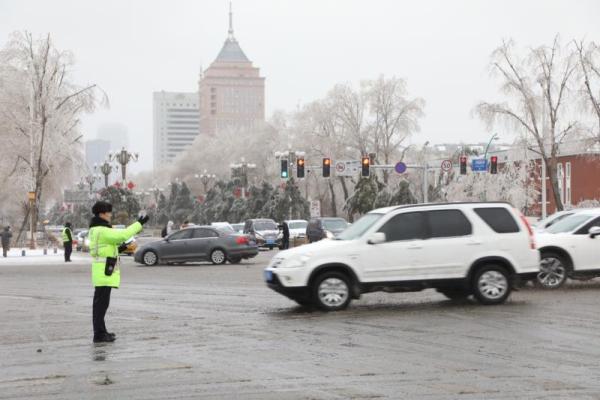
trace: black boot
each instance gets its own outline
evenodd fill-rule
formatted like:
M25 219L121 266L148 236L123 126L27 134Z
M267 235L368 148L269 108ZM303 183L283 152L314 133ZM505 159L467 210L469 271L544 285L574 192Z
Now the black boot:
M94 336L93 341L94 343L113 342L115 341L115 337L107 333L101 333L103 334L95 335Z

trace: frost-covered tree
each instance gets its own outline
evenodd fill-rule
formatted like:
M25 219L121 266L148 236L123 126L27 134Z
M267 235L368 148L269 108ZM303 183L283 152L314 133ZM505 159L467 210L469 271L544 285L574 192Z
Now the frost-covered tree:
M576 133L578 125L577 116L573 114L573 105L572 92L577 65L577 60L573 53L562 47L558 35L550 46L542 46L528 50L526 57L521 57L513 41L506 41L492 53L490 65L492 72L500 77L501 89L507 99L503 102L482 102L476 108L478 113L490 126L500 123L514 129L533 141L535 149L540 155L546 165L555 203L558 210L562 210L563 206L558 185L557 166L560 145L569 137Z
M385 186L378 180L377 176L374 175L369 178L360 179L355 188L354 192L347 202L344 208L348 211L349 219L353 221L355 213L356 214L362 215L375 208L376 201L379 193Z
M35 225L46 195L60 190L75 166L81 163L81 145L80 118L83 113L93 111L100 101L106 102L106 98L94 84L81 86L73 82L72 74L74 63L73 54L55 48L49 34L43 39L36 39L29 33L16 32L12 36L8 43L0 52L0 118L3 135L3 144L0 156L0 184L13 189L15 198L25 198L26 191L35 192L36 208L32 212ZM21 228L21 232L28 216L26 215Z
M387 79L381 76L377 79L365 82L372 127L370 135L371 148L377 155L376 160L387 165L397 160L395 156L399 153L400 147L412 134L420 130L418 119L424 116L424 109L425 101L420 98L409 98L406 83L403 79L394 77ZM383 180L386 185L389 179L389 171L383 170Z
M576 56L579 62L578 67L580 88L585 107L591 114L595 121L590 130L594 138L600 142L600 46L594 42L587 44L584 41L574 42L576 50Z

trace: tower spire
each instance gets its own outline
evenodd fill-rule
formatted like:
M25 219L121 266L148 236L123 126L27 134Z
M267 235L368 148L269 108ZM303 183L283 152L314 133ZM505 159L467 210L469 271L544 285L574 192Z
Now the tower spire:
M232 3L230 0L229 7L229 23L228 38L231 40L235 40L234 36L233 25L233 18L232 7Z

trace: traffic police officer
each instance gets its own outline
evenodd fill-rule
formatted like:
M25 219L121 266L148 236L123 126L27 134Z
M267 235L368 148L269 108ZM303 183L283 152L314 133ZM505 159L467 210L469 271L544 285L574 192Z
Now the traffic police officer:
M120 287L120 268L119 253L127 246L123 243L142 230L142 226L148 221L149 217L145 215L138 218L136 222L124 229L115 229L111 227L112 209L112 204L99 200L92 208L93 216L90 223L89 237L90 243L90 253L93 258L92 265L92 281L95 288L93 303L93 315L94 343L115 341L115 335L107 331L104 319L110 300L111 289Z
M70 255L71 257L72 250L72 246L73 240L72 235L71 224L70 222L66 222L63 229L62 233L62 237L64 252L64 256L65 262L71 262Z

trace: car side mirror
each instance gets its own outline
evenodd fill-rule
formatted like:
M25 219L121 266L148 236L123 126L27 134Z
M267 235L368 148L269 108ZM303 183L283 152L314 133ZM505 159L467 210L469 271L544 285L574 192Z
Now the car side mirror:
M373 245L384 243L386 242L386 237L385 233L381 232L376 232L371 235L368 240L367 243Z
M590 228L588 232L590 236L590 238L594 239L595 237L600 235L600 226L594 226Z

